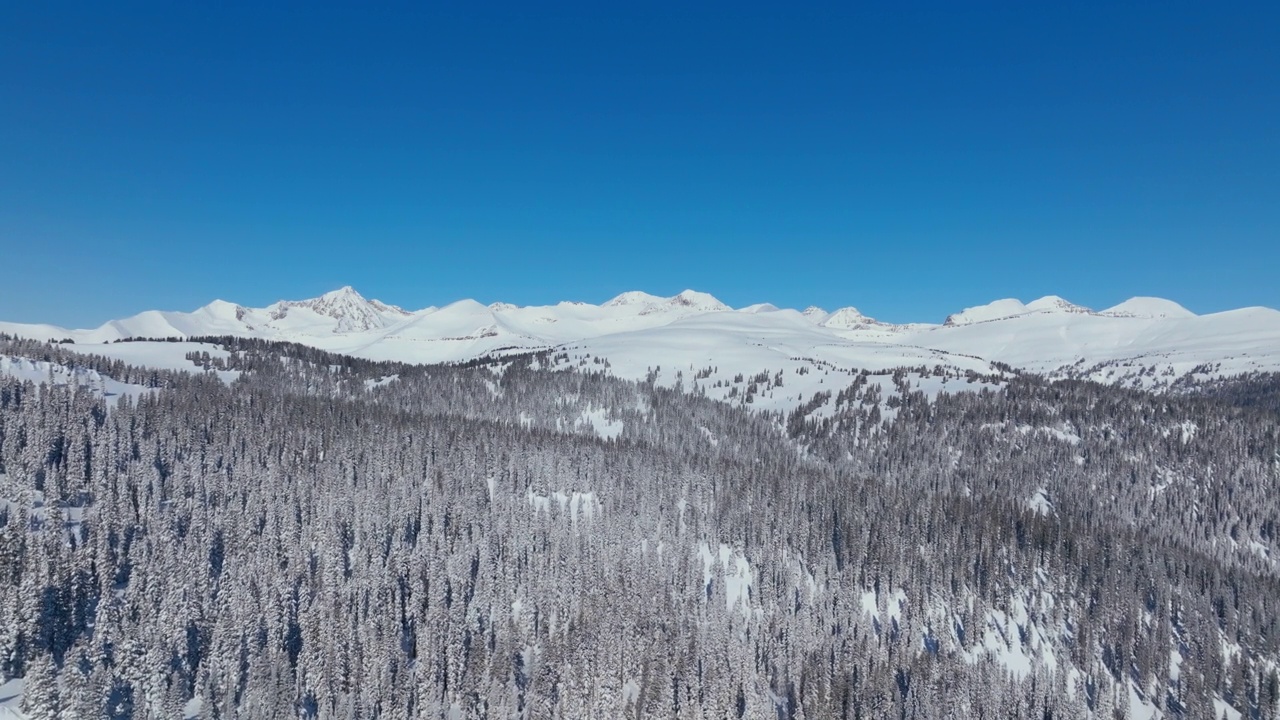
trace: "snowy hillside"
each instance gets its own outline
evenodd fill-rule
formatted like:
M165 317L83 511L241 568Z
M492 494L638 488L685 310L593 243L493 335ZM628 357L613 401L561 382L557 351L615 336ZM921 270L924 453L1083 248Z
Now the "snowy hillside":
M1190 374L1203 378L1280 369L1280 312L1266 308L1248 308L1198 317L1168 301L1144 302L1131 301L1098 314L1070 308L1050 310L1028 310L1012 316L923 329L903 336L902 341L953 353L970 354L1051 376L1074 376L1146 387L1161 387Z
M159 338L230 335L296 342L329 351L371 359L427 363L462 361L489 354L563 348L575 363L589 357L606 359L613 374L639 379L655 368L681 369L713 367L730 374L776 371L805 364L843 371L908 366L942 366L954 371L989 372L994 362L1053 376L1073 376L1146 387L1164 387L1185 376L1214 377L1253 371L1280 370L1280 311L1256 307L1198 317L1170 300L1138 297L1097 313L1053 295L1026 303L1008 298L952 314L941 324L895 325L874 320L850 306L829 312L815 306L799 311L762 303L735 310L708 294L687 290L670 298L629 291L599 305L567 301L549 306L486 305L470 300L412 311L365 298L349 286L310 300L277 302L264 308L251 308L219 300L190 313L149 311L88 330L73 330L47 325L0 323L0 332L36 339L70 338L80 347L139 337Z
M1028 376L993 378L1005 391L937 393L978 376L889 369L903 363L986 361L888 341L821 345L820 312L720 313L572 342L555 351L464 366L389 366L287 344L146 342L78 346L105 353L78 366L68 344L0 340L0 542L0 617L0 717L232 717L357 717L363 707L403 708L400 717L539 717L520 708L550 708L559 717L915 717L979 717L989 707L1009 717L1139 718L1276 717L1280 648L1273 629L1280 579L1275 418L1192 393L1166 396ZM125 367L126 358L188 371L193 357L236 378ZM581 364L663 381L629 383L600 373L557 372ZM459 304L458 318L484 313L473 304ZM729 366L770 368L740 378ZM742 411L798 408L784 417ZM867 375L833 364L863 364Z

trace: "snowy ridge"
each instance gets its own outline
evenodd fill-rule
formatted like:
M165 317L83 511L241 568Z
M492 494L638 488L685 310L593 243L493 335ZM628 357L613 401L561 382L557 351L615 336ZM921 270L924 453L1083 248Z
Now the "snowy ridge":
M946 318L944 325L949 326L965 325L1013 317L1027 312L1026 305L1015 299L1001 299L984 305L967 308Z
M1195 317L1195 314L1175 302L1159 298L1145 297L1134 297L1098 314L1113 317L1127 317L1152 319L1163 318L1186 318Z
M578 358L604 358L615 375L639 379L657 367L696 369L711 366L732 374L776 370L801 357L821 366L849 370L922 365L988 372L995 361L1028 371L1149 387L1164 387L1194 372L1200 378L1280 369L1280 312L1262 307L1198 316L1169 300L1138 296L1099 313L1052 295L1026 303L1006 298L949 315L944 323L896 325L875 320L848 306L829 312L815 306L796 311L761 302L736 310L706 293L688 290L667 298L637 291L623 293L599 305L576 302L534 307L461 300L445 306L412 311L366 298L348 286L309 300L283 301L259 309L219 300L189 313L149 311L87 330L0 322L0 332L37 339L70 338L79 345L108 343L119 339L232 335L294 342L358 357L419 363L463 361L490 354L564 348Z
M290 310L300 308L308 310L317 315L338 321L332 332L359 332L384 327L399 319L413 315L400 308L364 298L349 285L314 299L302 301L282 301L272 306L272 319L279 320L287 317Z
M997 300L982 306L971 307L948 317L943 324L947 326L959 326L1005 319L1030 314L1092 314L1091 310L1054 295L1049 295L1025 304L1016 299L1007 299Z

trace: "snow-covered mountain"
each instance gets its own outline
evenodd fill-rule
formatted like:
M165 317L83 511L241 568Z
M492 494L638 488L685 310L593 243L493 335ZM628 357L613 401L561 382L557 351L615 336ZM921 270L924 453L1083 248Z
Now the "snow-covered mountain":
M1069 302L1060 297L1050 295L1025 304L1016 299L1002 299L980 306L968 308L947 318L943 325L950 326L966 325L1032 314L1058 315L1063 314L1092 314L1089 309ZM1168 301L1163 301L1174 307L1181 307Z
M1018 300L1002 300L951 315L943 326L922 327L904 336L903 340L954 353L971 354L1039 373L1081 377L1148 387L1166 385L1184 376L1217 377L1249 372L1280 370L1280 312L1269 308L1255 307L1198 316L1172 301L1155 298L1134 298L1098 313L1053 296L1022 305Z
M681 369L714 385L716 374L799 370L805 366L847 372L919 365L988 373L996 362L1051 375L1084 377L1141 386L1163 386L1194 372L1201 377L1280 369L1280 311L1258 307L1198 316L1170 300L1137 297L1098 313L1053 295L1026 303L1008 298L952 314L942 323L897 325L874 320L850 306L829 312L815 306L799 311L762 303L734 310L709 294L687 290L669 298L629 291L599 305L575 302L523 307L505 303L486 305L470 300L412 311L366 298L349 286L310 300L278 302L260 309L219 300L189 313L149 311L87 330L0 322L0 332L39 339L66 338L109 354L102 344L121 339L236 335L294 342L371 359L428 363L466 360L488 354L557 348L579 365L589 358L608 360L610 371L624 377L643 377L661 366L671 373Z

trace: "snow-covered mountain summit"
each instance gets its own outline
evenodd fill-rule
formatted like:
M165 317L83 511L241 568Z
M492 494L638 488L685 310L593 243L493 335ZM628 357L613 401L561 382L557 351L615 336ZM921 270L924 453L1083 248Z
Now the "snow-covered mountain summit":
M314 299L298 301L280 301L266 308L275 322L287 319L291 311L307 310L316 315L335 320L336 324L332 331L338 333L360 332L388 326L413 314L397 306L366 299L351 286L345 286Z
M93 330L71 330L45 325L25 325L0 322L0 332L29 337L69 337L80 343L101 343L127 338L157 338L220 335L248 336L281 339L315 335L346 335L390 327L415 315L396 306L365 298L352 287L347 286L308 300L282 300L262 308L253 308L219 299L191 312L147 311L127 318L110 321Z
M1049 295L1025 304L1016 299L1000 299L984 305L967 308L946 318L944 326L958 326L1004 319L1033 313L1046 314L1092 314L1090 309L1070 302L1055 295Z
M1134 297L1100 313L1101 315L1113 317L1124 317L1154 319L1163 318L1195 318L1195 314L1175 302L1165 299L1149 297Z
M689 290L685 290L674 296L665 298L638 291L625 292L602 304L602 308L636 308L642 314L655 314L676 312L724 312L732 309L710 294Z

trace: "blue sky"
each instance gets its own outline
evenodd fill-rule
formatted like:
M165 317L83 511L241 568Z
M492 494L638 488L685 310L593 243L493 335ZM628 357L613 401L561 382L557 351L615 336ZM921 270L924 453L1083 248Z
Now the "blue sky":
M1280 307L1280 16L1277 3L901 3L791 7L755 4L553 3L414 3L373 9L327 3L5 3L0 16L0 319L89 326L146 309L192 309L217 297L251 305L312 296L348 283L373 297L413 308L464 298L534 304L568 299L598 302L631 288L669 295L691 286L734 304L853 306L888 321L940 320L950 311L1004 296L1029 300L1051 292L1099 308L1138 294L1170 297L1200 313L1256 304Z

